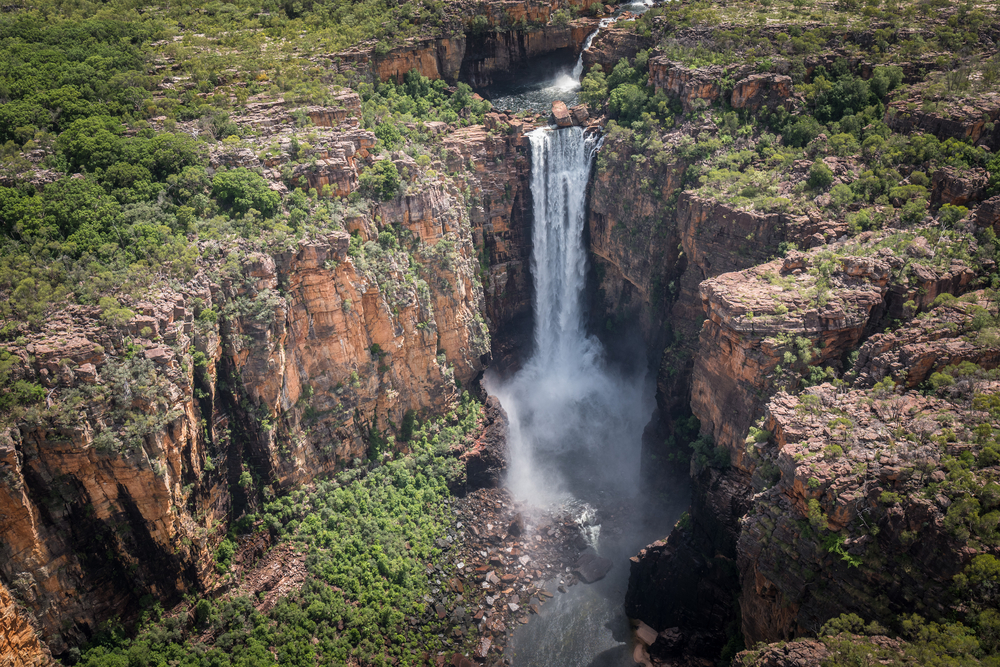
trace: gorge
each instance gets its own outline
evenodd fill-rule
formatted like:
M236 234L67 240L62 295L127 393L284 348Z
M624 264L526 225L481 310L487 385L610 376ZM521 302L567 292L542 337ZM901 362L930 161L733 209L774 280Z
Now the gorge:
M684 3L482 2L178 3L147 9L122 0L61 6L41 0L1 12L0 154L0 339L0 663L13 665L616 664L690 665L993 664L997 661L1000 443L997 397L1000 186L996 3Z

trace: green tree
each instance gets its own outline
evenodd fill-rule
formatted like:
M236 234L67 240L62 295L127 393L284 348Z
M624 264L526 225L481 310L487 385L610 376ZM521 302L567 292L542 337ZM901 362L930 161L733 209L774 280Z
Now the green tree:
M243 167L218 172L212 179L212 193L222 204L238 214L245 214L252 209L256 209L265 217L272 217L277 211L281 202L280 196L275 191L271 190L266 180L258 174Z
M360 189L367 197L389 201L395 197L400 187L400 176L394 163L388 160L381 160L376 162L362 173L360 177Z

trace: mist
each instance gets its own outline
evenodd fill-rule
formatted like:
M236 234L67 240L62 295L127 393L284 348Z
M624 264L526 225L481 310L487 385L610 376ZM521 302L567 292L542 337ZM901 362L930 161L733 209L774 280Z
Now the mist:
M528 134L532 150L532 188L534 215L532 268L536 288L534 354L514 376L502 380L491 374L483 381L488 391L499 398L510 418L508 479L507 484L516 497L537 506L566 501L571 498L592 502L638 494L642 432L654 408L652 380L644 370L635 373L608 364L601 342L584 331L583 300L587 255L583 239L586 191L593 156L599 146L599 139L576 126L560 130L540 129ZM630 364L631 368L645 368L644 363ZM643 350L636 349L636 358L643 357Z

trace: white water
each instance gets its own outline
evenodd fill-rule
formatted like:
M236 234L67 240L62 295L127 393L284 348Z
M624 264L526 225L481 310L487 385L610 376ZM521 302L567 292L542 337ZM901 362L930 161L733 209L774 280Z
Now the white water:
M570 496L589 501L607 495L615 497L632 496L637 490L642 430L651 415L653 390L641 376L626 377L607 365L600 341L584 332L583 297L587 259L583 236L587 182L598 140L577 127L560 130L542 129L529 133L532 151L532 189L534 216L532 268L536 287L534 354L517 374L503 383L487 377L487 389L498 397L510 417L508 485L516 497L536 505L565 501Z
M579 85L584 70L583 55L591 46L593 40L599 32L599 28L588 35L582 48L576 64L572 72L572 78Z

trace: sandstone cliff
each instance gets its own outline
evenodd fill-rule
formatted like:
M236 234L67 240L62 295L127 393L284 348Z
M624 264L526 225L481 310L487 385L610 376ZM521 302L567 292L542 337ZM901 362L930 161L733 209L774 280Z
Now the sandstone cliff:
M120 297L130 316L111 325L96 307L70 307L36 333L9 345L14 376L42 384L46 401L17 416L0 443L0 528L5 536L0 578L40 626L40 636L56 654L87 639L106 618L134 616L144 595L165 601L216 582L213 551L237 518L259 506L261 498L397 447L406 414L428 415L446 410L477 377L490 353L489 319L495 328L516 327L531 309L526 257L530 251L528 174L523 121L493 114L489 128L471 126L443 137L447 160L430 166L460 172L460 178L431 175L402 153L389 156L408 177L402 193L390 201L338 208L324 231L264 249L252 243L204 242L196 275L180 285L156 285L151 298ZM319 158L315 164L295 164L310 185L354 191L375 141L347 111L358 99L346 94L342 106L310 109L322 125L311 130ZM212 158L219 163L269 166L275 189L282 189L293 134L282 104L251 108L247 119L262 129L262 139L286 147L261 164L252 152L220 145ZM502 468L494 442L469 461L474 479L495 483ZM26 642L19 630L9 642Z

